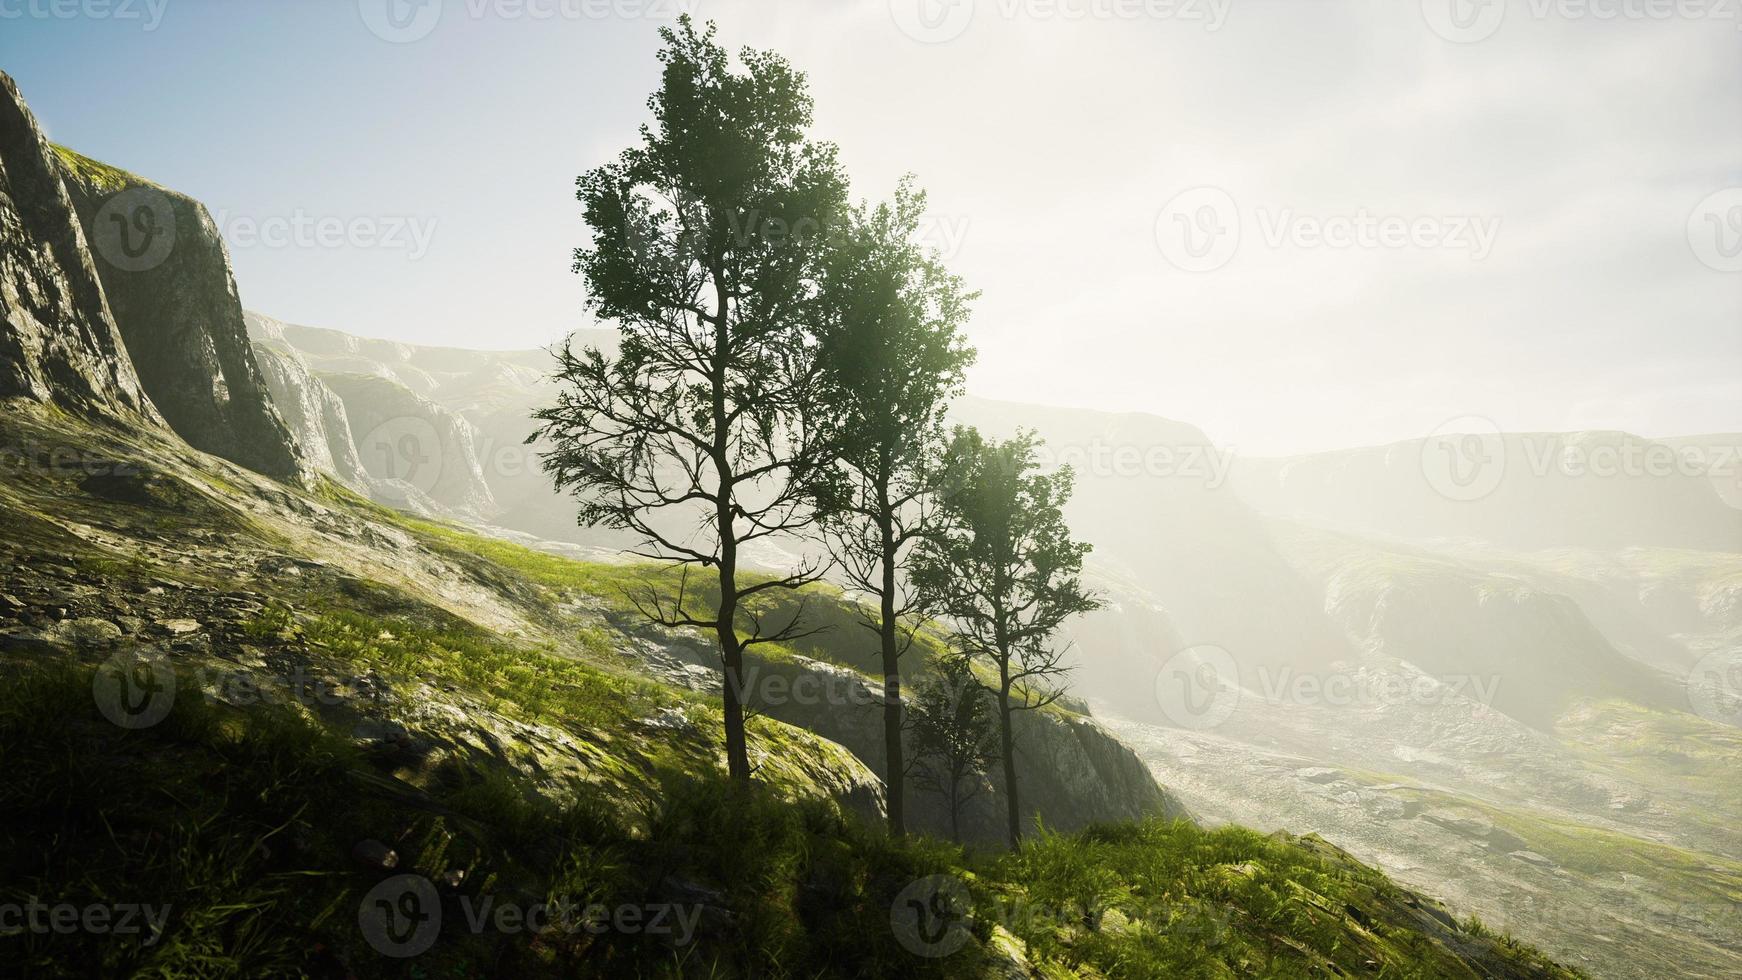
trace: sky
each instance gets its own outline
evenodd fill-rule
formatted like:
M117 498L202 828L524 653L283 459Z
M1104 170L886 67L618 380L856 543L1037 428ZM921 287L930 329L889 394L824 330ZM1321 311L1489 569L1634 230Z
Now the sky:
M0 58L53 140L204 200L228 241L244 305L282 320L416 343L499 349L541 346L591 322L570 252L587 240L573 179L632 143L657 79L657 28L683 10L716 22L727 46L776 49L807 74L816 103L815 136L838 144L857 197L885 198L909 171L930 195L926 238L982 296L968 331L979 352L969 390L986 397L1161 415L1199 425L1215 443L1258 456L1381 443L1453 429L1622 429L1650 436L1742 431L1742 3L1714 0L398 0L0 0Z

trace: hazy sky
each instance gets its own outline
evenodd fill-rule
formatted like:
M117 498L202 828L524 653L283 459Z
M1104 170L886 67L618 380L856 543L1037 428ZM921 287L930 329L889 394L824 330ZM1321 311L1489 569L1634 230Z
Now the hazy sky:
M14 76L52 138L203 199L229 238L244 304L281 319L421 343L497 348L539 346L586 322L569 252L585 238L572 180L631 141L657 77L655 28L683 8L717 21L728 44L776 48L809 74L818 107L816 134L839 143L859 196L886 196L904 170L916 173L932 198L931 238L984 296L970 331L981 353L970 387L985 396L1161 414L1199 424L1216 440L1248 453L1303 451L1421 436L1453 416L1482 416L1507 429L1622 428L1651 435L1742 430L1742 25L1735 0L1326 0L824 0L744 3L704 0L402 0L0 0L0 67Z

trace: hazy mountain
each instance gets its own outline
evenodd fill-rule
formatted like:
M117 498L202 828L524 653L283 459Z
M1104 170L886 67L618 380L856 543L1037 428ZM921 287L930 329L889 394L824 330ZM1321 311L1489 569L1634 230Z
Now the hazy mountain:
M1278 459L1243 459L1235 466L1235 484L1241 495L1266 514L1324 522L1409 539L1461 538L1520 548L1653 546L1731 551L1742 550L1742 513L1719 498L1704 461L1690 460L1670 444L1616 432L1457 435Z

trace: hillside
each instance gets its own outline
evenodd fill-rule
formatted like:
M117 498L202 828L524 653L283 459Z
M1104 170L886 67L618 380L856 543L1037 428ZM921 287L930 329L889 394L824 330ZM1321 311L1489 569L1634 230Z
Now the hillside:
M28 456L0 482L8 595L0 603L8 782L1 798L10 900L53 886L63 897L153 898L171 911L150 947L107 936L72 944L25 933L5 954L41 975L191 969L386 975L510 968L524 975L746 975L771 956L830 975L1005 975L1029 962L1063 975L1099 975L1125 962L1218 975L1327 969L1347 975L1559 976L1527 950L1491 939L1317 840L1203 830L1155 819L1063 836L1046 833L1011 858L973 857L939 843L889 844L852 814L877 815L881 789L867 767L837 745L765 717L753 726L760 799L734 805L710 787L718 766L710 696L655 679L643 638L613 622L614 584L647 575L633 566L576 564L389 513L333 487L312 496L167 442L14 405L0 417L7 444L85 446L77 467ZM482 902L533 904L554 895L625 907L689 909L692 934L460 929ZM448 923L415 961L382 960L379 934L355 931L358 902L408 886ZM902 894L959 880L974 911L946 956L888 929ZM1073 794L1048 821L1061 828L1099 819ZM141 671L154 685L134 690L114 666Z

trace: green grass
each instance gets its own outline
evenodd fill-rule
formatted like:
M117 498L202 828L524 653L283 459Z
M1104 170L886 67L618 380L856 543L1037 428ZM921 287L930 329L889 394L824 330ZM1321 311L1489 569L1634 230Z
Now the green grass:
M686 581L682 570L649 562L602 563L580 561L479 534L459 526L388 511L393 522L414 534L433 549L460 560L482 559L512 571L541 586L565 594L595 597L619 624L634 623L640 615L636 601L646 605L654 598L670 609L682 588L692 611L709 611L719 595L717 583L705 572L692 572ZM883 674L876 636L863 625L860 609L835 586L817 582L798 590L771 590L753 597L745 606L749 613L761 617L768 630L780 627L802 612L804 627L819 632L790 642L755 646L755 656L776 660L802 655L856 671L868 679L880 680ZM937 627L924 627L902 663L904 678L915 674L944 650L946 641ZM976 663L975 672L987 685L996 687L996 674L984 664ZM1048 714L1067 716L1076 714L1067 704L1055 702L1045 709ZM760 580L754 573L745 575L746 584ZM740 628L740 636L749 636L748 628Z
M892 840L821 801L793 800L765 788L742 794L707 773L668 773L660 793L640 809L585 795L560 803L539 795L505 769L458 773L421 793L382 775L362 753L293 708L235 709L199 698L180 698L162 724L129 732L95 718L89 668L25 670L0 687L0 738L8 777L0 786L0 902L140 903L169 908L168 928L154 941L93 934L0 936L0 956L32 975L240 976L351 973L374 976L968 977L985 975L995 930L1007 930L1046 977L1478 976L1400 916L1400 893L1381 874L1307 842L1159 820L1034 837L1018 853L976 860L931 839ZM619 907L671 901L674 895L712 905L698 941L683 947L635 933L469 931L462 902L568 900ZM356 922L364 894L391 873L362 868L348 857L353 842L383 840L401 855L398 869L442 881L443 928L434 947L409 961L381 957L365 943ZM960 949L939 957L917 956L897 939L889 917L913 884L940 874L964 883L974 910ZM1485 940L1473 930L1465 934L1505 976L1560 976L1522 945Z
M102 191L116 191L133 184L148 183L142 179L124 170L95 160L61 145L52 144L54 150L66 166L78 177Z

